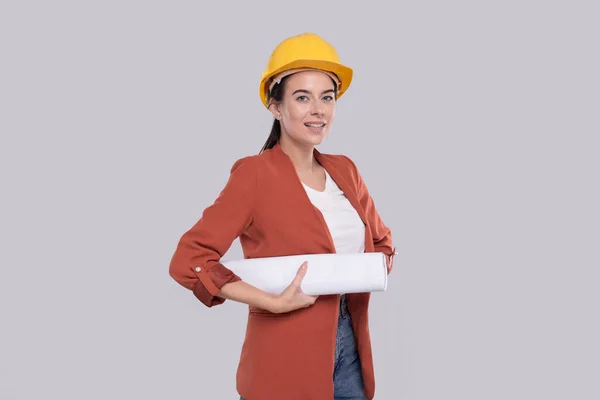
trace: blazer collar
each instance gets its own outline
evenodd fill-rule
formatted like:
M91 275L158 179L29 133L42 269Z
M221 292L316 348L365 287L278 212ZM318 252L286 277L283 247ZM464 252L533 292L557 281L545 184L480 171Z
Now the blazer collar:
M358 199L357 184L351 178L350 172L340 170L340 166L335 163L326 155L314 148L313 153L316 159L326 170L340 188L357 212L364 224L368 226L366 215ZM283 150L278 141L273 148L275 154L286 162L291 171L295 177L298 185L302 185L301 181L298 176L292 160ZM306 197L307 201L311 202L307 195ZM303 186L301 191L304 191Z

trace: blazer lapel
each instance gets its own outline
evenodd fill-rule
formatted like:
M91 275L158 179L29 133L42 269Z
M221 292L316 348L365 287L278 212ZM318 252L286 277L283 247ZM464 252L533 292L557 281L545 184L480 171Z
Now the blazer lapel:
M365 225L365 251L373 251L373 245L370 239L370 229L366 215L359 201L357 192L356 191L356 186L349 177L349 174L339 170L336 166L331 163L315 148L314 153L316 159L328 172L345 195L348 200L357 212L361 219Z
M359 202L357 193L356 192L356 185L346 177L344 173L326 159L316 148L314 151L315 157L320 164L325 168L345 195L351 204L356 210L364 224L367 225L367 219L363 209Z
M305 205L308 212L316 217L319 221L322 227L329 245L329 250L332 254L336 252L334 242L331 233L323 216L319 209L313 205L297 173L292 160L283 150L277 142L273 148L274 152L281 160L281 166L289 176L290 182L290 187L293 187L298 196L302 199L301 203Z
M365 250L370 251L373 243L369 240L369 227L367 219L356 192L356 186L349 177L346 177L344 171L341 171L322 154L315 147L314 154L316 159L327 171L342 191L356 211L366 227L365 232ZM329 240L332 252L335 252L335 247L333 239L321 212L312 203L298 176L292 161L277 142L273 149L277 153L285 160L284 164L289 170L291 178L294 182L293 186L297 187L298 194L303 197L304 201L312 210L320 221Z

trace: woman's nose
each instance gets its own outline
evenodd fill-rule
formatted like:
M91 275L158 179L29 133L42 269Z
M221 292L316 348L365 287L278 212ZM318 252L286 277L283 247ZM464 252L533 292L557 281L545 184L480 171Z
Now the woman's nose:
M315 103L313 106L312 110L312 114L320 115L324 115L325 111L324 110L324 106L320 103Z

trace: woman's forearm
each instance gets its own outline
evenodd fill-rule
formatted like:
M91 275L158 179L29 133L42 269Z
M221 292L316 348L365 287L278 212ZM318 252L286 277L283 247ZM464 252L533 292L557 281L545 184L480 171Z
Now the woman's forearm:
M243 281L238 281L229 283L222 286L220 291L216 296L239 302L273 312L277 312L277 300L278 296L270 294L251 285Z

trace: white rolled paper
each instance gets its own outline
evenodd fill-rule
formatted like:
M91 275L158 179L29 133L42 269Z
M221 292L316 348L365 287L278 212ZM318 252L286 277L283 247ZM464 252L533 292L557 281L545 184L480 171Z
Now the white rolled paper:
M272 294L280 294L292 281L302 263L307 260L307 272L301 284L302 291L310 295L318 295L385 291L387 287L387 274L386 257L382 252L372 253L364 253L340 254L336 253L318 254L310 254L221 261L224 266L232 271L244 281L262 290Z

